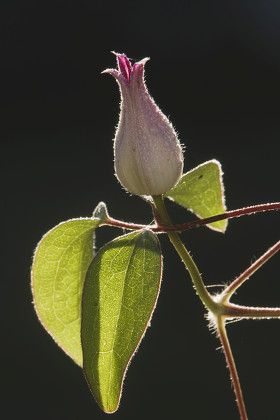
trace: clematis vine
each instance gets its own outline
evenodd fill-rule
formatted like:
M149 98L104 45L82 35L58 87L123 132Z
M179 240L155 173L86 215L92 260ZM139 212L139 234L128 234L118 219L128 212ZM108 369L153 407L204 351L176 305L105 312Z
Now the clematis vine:
M145 58L132 66L126 54L117 54L118 69L107 69L102 73L108 73L115 77L119 85L121 96L120 115L114 141L114 153L115 173L122 186L130 192L137 195L155 196L163 194L175 186L181 177L183 169L183 156L180 144L173 126L157 106L147 90L144 80L144 67L149 58Z
M231 302L232 297L247 279L280 250L280 240L275 244L232 282L223 287L219 294L209 293L210 287L218 287L203 281L200 271L181 239L181 232L204 225L221 232L225 231L228 219L270 210L280 210L280 203L267 203L226 212L221 164L215 159L202 163L182 176L183 164L182 148L172 125L159 109L149 94L144 81L144 70L147 58L132 64L125 54L116 54L118 68L103 71L114 76L119 85L121 96L120 117L114 140L114 156L116 177L128 192L141 196L150 204L154 223L146 225L130 223L112 218L109 214L105 203L100 202L94 210L91 217L76 218L60 223L43 236L35 251L32 268L32 292L34 304L39 320L55 341L83 370L90 389L101 409L106 413L113 413L118 409L127 368L146 331L157 303L162 279L163 259L158 234L166 234L187 270L196 293L207 312L211 330L215 329L225 355L237 402L241 420L248 420L240 383L226 330L226 323L233 320L252 319L280 318L280 308L242 306ZM192 221L179 224L172 222L165 204L165 199L193 211L198 217ZM112 227L127 231L104 245L95 253L94 240L96 232L102 226ZM212 416L207 407L207 418L217 418L217 406ZM181 406L183 418L185 411L186 403ZM211 375L210 381L216 380L216 375ZM198 419L198 412L191 417ZM200 355L198 366L204 356ZM206 236L203 245L207 243Z

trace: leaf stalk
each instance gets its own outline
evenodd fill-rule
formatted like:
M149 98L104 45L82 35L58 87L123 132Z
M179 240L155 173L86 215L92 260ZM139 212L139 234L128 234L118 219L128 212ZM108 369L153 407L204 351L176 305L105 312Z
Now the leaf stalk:
M270 203L246 207L238 209L221 214L202 219L198 219L193 221L182 224L173 225L169 225L162 222L155 225L150 225L149 229L156 233L180 232L203 226L217 221L234 218L240 217L244 215L256 214L256 213L275 210L280 210L280 201L275 203ZM130 223L125 222L117 220L108 216L108 222L103 222L102 225L108 225L124 229L131 230L136 230L143 229L147 227L146 225Z

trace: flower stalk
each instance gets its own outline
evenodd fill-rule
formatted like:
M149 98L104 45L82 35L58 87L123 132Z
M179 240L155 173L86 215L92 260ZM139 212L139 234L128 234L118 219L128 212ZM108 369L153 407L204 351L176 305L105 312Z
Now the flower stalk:
M235 305L229 302L230 297L234 292L246 279L251 274L259 268L280 249L280 240L272 247L250 267L234 282L217 297L213 298L206 289L197 267L185 247L176 231L166 231L171 242L182 259L192 279L196 291L202 302L209 312L209 317L215 325L223 350L230 373L230 377L232 382L240 416L240 420L248 420L246 409L239 378L231 348L226 332L225 323L228 318L280 318L280 308L257 308ZM172 226L171 221L166 209L162 196L154 196L153 199L155 205L156 219L157 223L161 226L161 222L165 227ZM263 212L263 205L258 209ZM249 214L245 210L243 214Z
M205 307L213 313L215 314L219 313L219 306L212 297L207 290L202 280L201 276L197 267L181 240L177 232L167 232L170 240L177 252L183 261L190 275L196 290L196 291ZM172 223L166 209L162 196L153 196L153 199L158 217L158 221L159 220L166 225L172 225Z

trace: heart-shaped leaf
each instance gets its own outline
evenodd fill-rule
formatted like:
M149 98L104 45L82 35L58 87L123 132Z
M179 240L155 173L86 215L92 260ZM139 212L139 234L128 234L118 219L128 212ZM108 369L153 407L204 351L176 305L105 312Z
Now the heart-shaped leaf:
M38 317L45 328L57 343L77 364L82 365L82 354L80 334L81 295L86 272L92 260L94 251L94 230L100 225L101 221L96 219L73 219L60 224L48 232L39 243L35 252L32 270L32 289L35 307Z
M160 247L157 237L149 230L134 232L120 237L105 245L95 256L88 270L84 286L82 305L82 323L81 332L84 366L84 372L92 392L101 408L106 412L111 413L117 409L121 393L124 376L129 362L140 342L146 329L157 301L160 285L162 266Z
M195 213L200 218L205 218L224 213L226 210L222 177L222 171L220 163L216 160L211 160L200 165L189 172L184 174L176 186L165 194L165 196ZM210 228L218 231L225 232L227 225L227 220L222 220L206 225Z

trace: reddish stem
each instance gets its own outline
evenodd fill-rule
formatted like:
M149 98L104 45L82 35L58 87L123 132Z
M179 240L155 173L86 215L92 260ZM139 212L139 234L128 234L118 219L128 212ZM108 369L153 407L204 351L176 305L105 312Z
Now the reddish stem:
M275 203L270 203L259 205L252 206L239 209L231 211L218 215L207 218L202 219L198 219L194 221L178 225L170 226L163 225L157 222L157 225L149 225L149 226L138 224L128 223L124 222L108 217L108 221L106 224L113 226L130 230L138 230L148 228L155 232L159 232L183 231L209 224L218 221L242 216L256 213L280 209L280 202Z
M237 288L241 286L248 278L250 276L258 269L280 249L280 241L279 241L274 245L258 259L249 267L234 281L225 289L222 293L223 296L227 297L225 301L228 301Z
M280 318L280 308L258 307L250 307L238 305L232 303L228 303L223 306L222 313L226 318L242 318L253 319L260 318L258 319L273 318Z
M258 212L262 212L272 210L280 210L280 202L275 203L270 203L252 206L239 209L231 211L218 215L206 218L180 225L175 225L176 230L185 230L202 226L211 223L222 220L238 217L245 215L253 214Z
M238 406L240 417L241 420L248 420L245 405L243 398L241 387L237 371L231 349L227 335L225 327L225 323L223 317L218 317L217 321L216 319L217 330L222 346L230 373L230 375L236 397L236 401Z

